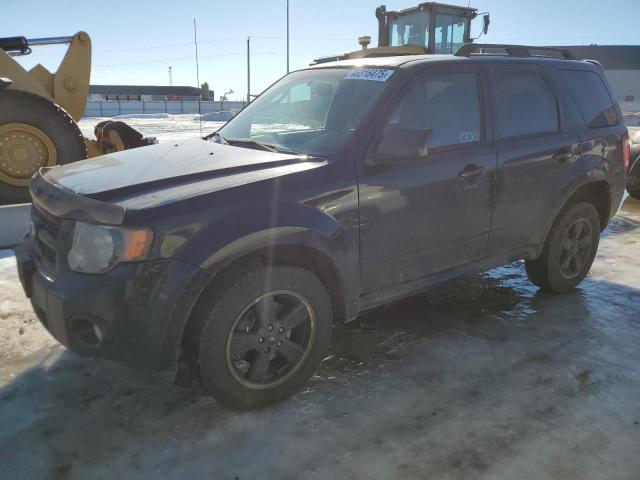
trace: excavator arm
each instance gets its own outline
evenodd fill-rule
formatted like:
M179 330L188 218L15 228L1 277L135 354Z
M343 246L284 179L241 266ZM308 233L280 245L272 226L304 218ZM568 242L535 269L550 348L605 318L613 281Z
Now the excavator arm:
M103 122L95 128L96 139L85 139L77 124L84 114L89 93L91 66L91 40L86 32L78 32L74 36L30 39L23 37L0 38L0 204L20 203L29 201L28 187L31 177L39 168L68 163L103 154L142 146L157 142L153 138L145 138L129 126L119 121ZM28 71L13 58L31 53L31 47L57 44L68 44L68 48L57 70L53 73L39 63Z
M13 81L11 88L39 95L62 107L77 123L84 113L88 96L91 70L91 41L89 35L84 32L78 32L74 36L33 39L28 40L24 37L13 37L0 40L0 73ZM39 63L28 72L12 57L31 53L31 46L62 44L69 43L69 47L57 71L52 73Z

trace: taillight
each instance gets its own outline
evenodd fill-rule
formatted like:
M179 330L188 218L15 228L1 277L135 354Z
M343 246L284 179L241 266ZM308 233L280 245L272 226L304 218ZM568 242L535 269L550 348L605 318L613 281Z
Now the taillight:
M622 138L622 148L623 164L625 172L627 172L629 167L631 155L631 144L629 134L625 133Z

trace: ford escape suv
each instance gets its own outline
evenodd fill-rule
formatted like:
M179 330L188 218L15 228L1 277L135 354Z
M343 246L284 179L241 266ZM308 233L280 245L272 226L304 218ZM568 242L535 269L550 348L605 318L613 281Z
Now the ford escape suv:
M470 272L479 272L523 258L530 281L547 292L570 292L587 274L597 251L599 236L622 201L629 158L629 139L617 105L599 64L571 58L562 51L505 48L489 54L467 45L454 55L397 56L326 63L291 73L279 80L217 132L208 137L126 151L39 171L31 182L32 222L24 244L17 249L20 278L40 320L56 339L78 354L111 359L161 380L173 377L180 354L193 366L208 393L235 407L258 407L290 395L311 377L329 345L333 323L352 320L362 311Z

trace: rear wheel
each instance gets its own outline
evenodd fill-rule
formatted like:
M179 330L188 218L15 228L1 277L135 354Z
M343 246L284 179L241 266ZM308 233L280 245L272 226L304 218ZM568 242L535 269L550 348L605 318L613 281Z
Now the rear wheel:
M633 198L637 200L640 200L640 187L634 188L632 188L628 186L627 189L628 194Z
M595 208L591 203L581 202L564 209L556 219L549 233L539 257L525 262L526 271L529 279L543 290L558 293L565 293L570 291L581 282L591 267L597 251L600 233L600 218Z
M640 157L636 159L636 160L629 172L628 178L628 182L626 188L629 195L634 198L640 200Z
M332 308L329 295L320 280L308 270L290 266L265 267L261 266L238 277L236 281L210 292L194 311L193 325L187 333L187 354L197 366L203 386L210 394L232 407L253 408L264 406L290 395L300 388L315 371L329 345L332 326Z
M62 108L40 96L21 91L4 89L0 91L0 204L24 203L30 201L28 186L33 175L39 168L63 164L86 158L87 152L83 136L75 122Z

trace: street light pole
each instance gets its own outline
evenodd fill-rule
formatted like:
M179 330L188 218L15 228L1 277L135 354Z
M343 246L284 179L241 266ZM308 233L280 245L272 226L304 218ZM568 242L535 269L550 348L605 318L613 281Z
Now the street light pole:
M247 37L247 104L250 103L251 99L250 88L250 37Z
M286 3L286 50L287 48L286 57L286 71L288 74L290 69L289 62L289 0L287 0Z
M172 86L172 67L170 66L168 67L169 79L169 85Z

